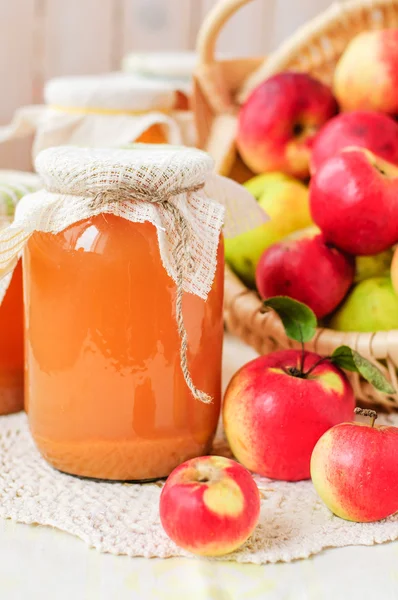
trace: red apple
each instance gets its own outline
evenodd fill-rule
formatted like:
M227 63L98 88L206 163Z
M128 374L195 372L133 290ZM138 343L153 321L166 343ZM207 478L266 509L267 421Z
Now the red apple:
M242 159L253 172L262 173L273 171L281 171L297 177L306 177L309 173L309 161L312 142L317 131L325 122L337 112L337 105L329 88L319 81L304 73L285 72L275 75L259 85L252 93L240 110L237 137L237 146Z
M355 37L346 48L336 66L333 87L337 99L343 111L358 110L377 110L394 115L398 113L398 97L397 93L398 81L398 29L370 30L362 32Z
M258 521L260 508L260 498L258 489L250 473L243 467L234 461L223 457L213 456L206 456L186 461L174 470L168 478L163 488L160 500L160 515L162 526L170 538L179 546L193 553L205 556L217 556L233 552L246 541L252 533Z
M351 385L343 372L328 360L324 360L315 366L322 358L316 353L286 350L260 357L248 363L235 374L226 391L223 407L223 419L226 435L232 451L236 458L250 470L270 478L291 481L310 478L310 457L316 442L330 427L350 418L355 406L354 394Z
M348 520L360 522L376 521L398 512L398 428L391 426L374 426L370 424L350 422L337 425L324 434L315 446L311 461L311 475L317 493L334 514Z
M310 188L310 208L313 219L323 232L326 240L344 251L357 255L373 255L385 250L398 241L398 167L379 158L368 150L359 148L350 148L342 151L322 164L311 179Z
M318 318L322 317L332 312L343 299L352 284L355 270L353 258L327 244L324 237L317 229L312 227L292 235L273 245L264 252L257 266L256 273L256 284L261 297L265 299L275 296L287 296L304 303L310 307Z
M356 111L340 114L328 121L321 129L314 140L311 157L311 171L312 175L328 159L336 154L341 150L350 146L363 147L368 149L378 156L394 164L398 164L398 124L391 118L385 114L372 111Z

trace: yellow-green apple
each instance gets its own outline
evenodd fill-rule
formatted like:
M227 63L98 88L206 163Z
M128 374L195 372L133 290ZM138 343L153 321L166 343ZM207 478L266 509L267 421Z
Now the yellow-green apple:
M359 522L370 522L386 518L398 511L398 428L391 426L374 426L374 411L360 410L363 414L371 416L371 423L350 422L337 425L325 433L316 444L311 459L311 475L314 486L320 497L332 512L343 519Z
M283 240L271 246L262 254L256 270L256 284L260 296L265 299L281 295L290 297L306 304L312 309L318 318L324 317L333 311L343 299L351 286L354 275L354 262L352 257L326 243L324 236L316 227L311 227L302 231L294 233Z
M384 114L373 111L355 111L347 113L342 113L329 120L320 130L316 136L312 148L310 167L312 175L327 160L343 149L349 147L363 147L368 149L376 155L393 164L398 164L398 124L390 117Z
M313 219L323 232L327 240L346 252L356 255L373 255L385 250L398 241L398 167L383 160L364 148L347 148L324 162L311 179L310 188L310 206Z
M391 114L398 114L398 96L396 92L398 84L398 29L386 29L382 30L365 31L357 35L348 45L337 64L334 75L333 90L342 110L346 111L357 110L376 110Z
M308 195L308 188L298 180L280 173L270 173L255 177L244 185L258 200L260 205L269 216L269 220L255 229L248 231L233 238L225 239L225 253L226 261L242 280L250 287L255 287L255 270L258 262L264 250L293 231L306 227L311 224Z
M226 435L233 454L247 468L264 476L276 479L293 481L310 478L310 454L321 435L331 427L350 418L355 406L354 392L343 371L315 353L296 350L286 350L259 357L242 367L233 377L226 391L223 407L223 419Z
M254 176L244 183L243 185L254 197L258 201L263 197L268 197L279 196L282 190L289 190L292 185L291 193L292 195L298 190L303 191L304 189L308 195L308 188L299 180L281 172L275 171ZM287 189L285 184L288 184ZM281 189L277 190L279 186Z
M175 469L169 476L162 490L160 501L160 519L165 532L177 545L195 554L206 556L217 556L233 552L246 541L252 533L258 521L260 508L260 498L258 489L250 473L243 467L234 461L227 458L216 456L205 456L186 461Z
M393 250L390 248L376 255L366 256L357 256L355 259L355 271L354 282L357 283L366 279L373 278L371 277L385 276L389 275L393 257Z
M322 125L337 112L337 105L330 89L324 84L305 73L287 72L274 75L259 85L251 94L239 112L237 137L236 141L239 152L244 161L253 172L258 173L279 170L292 175L303 178L308 176L311 147L315 134Z
M367 279L357 284L348 295L344 302L330 320L330 327L336 330L343 331L373 332L398 328L398 298L393 289L390 277L376 277Z
M394 252L392 261L391 266L391 279L393 288L396 294L398 295L398 247L397 247Z

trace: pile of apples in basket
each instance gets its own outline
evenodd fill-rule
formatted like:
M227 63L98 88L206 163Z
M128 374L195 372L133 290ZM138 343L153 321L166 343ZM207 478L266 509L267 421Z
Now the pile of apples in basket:
M305 73L279 73L256 88L240 111L237 143L240 155L253 172L261 173L246 184L272 219L263 226L226 242L226 258L231 267L250 288L255 285L263 297L285 294L307 304L324 323L334 330L364 332L398 329L398 253L394 253L394 246L398 241L398 124L395 118L398 114L398 29L360 33L348 46L337 64L332 89Z
M376 414L372 410L356 409L353 389L343 369L358 372L380 390L391 395L395 391L378 369L346 345L336 349L330 357L322 357L303 349L315 333L318 319L335 330L369 332L398 328L398 203L398 29L359 33L348 46L337 64L331 88L305 73L285 72L272 76L253 91L240 110L237 139L239 155L255 176L245 184L271 218L266 224L226 242L226 260L248 287L256 287L267 309L278 312L288 336L302 344L301 349L275 352L252 361L235 374L227 389L223 405L224 430L237 463L221 457L204 457L184 463L171 474L163 489L159 511L165 531L180 545L198 554L222 554L234 550L248 538L258 519L260 502L257 487L246 469L273 479L296 481L312 477L316 491L335 515L348 520L363 522L380 520L398 511L398 427L375 425ZM354 409L369 420L353 422Z

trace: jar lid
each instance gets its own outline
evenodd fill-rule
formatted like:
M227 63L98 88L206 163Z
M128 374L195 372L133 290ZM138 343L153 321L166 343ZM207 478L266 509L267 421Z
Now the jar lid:
M55 147L44 150L37 156L35 165L46 189L54 193L77 195L84 195L88 191L91 195L105 191L114 193L120 190L121 196L126 188L137 192L137 196L146 196L150 202L150 195L167 197L168 194L175 194L184 189L202 185L207 175L212 169L214 164L209 154L197 149L161 144L132 144L131 149L99 148L83 148L68 146Z
M14 214L16 205L23 196L38 190L41 186L40 178L36 174L22 171L0 170L0 219L7 218L12 218Z
M125 56L122 62L122 70L128 72L139 74L151 77L157 77L169 79L188 80L191 78L197 63L197 53L193 52L174 52L130 53Z
M60 77L49 80L45 85L44 96L46 104L59 108L82 108L117 109L129 111L142 111L171 110L175 103L175 91L170 82L154 79L155 80L136 75L116 72L102 75L82 76Z

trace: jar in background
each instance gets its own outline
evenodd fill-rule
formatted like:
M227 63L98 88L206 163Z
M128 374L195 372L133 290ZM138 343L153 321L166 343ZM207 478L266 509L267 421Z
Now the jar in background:
M176 95L176 103L174 108L173 115L181 127L183 138L183 144L191 146L196 146L196 133L193 113L191 109L191 102L193 82L193 75L197 62L197 52L182 51L170 52L165 52L152 52L140 53L132 52L126 55L122 62L122 70L126 72L150 81L157 81L172 87Z
M183 144L183 132L173 113L179 98L171 83L118 72L103 75L60 77L47 82L44 90L45 106L36 130L34 145L34 154L48 147L63 145L89 146L94 147L119 146L134 142Z
M21 261L19 261L13 273L11 280L0 307L0 415L8 414L22 410L24 405L24 351L23 318L22 269ZM4 227L12 221L16 205L21 197L38 189L39 185L39 178L34 174L15 171L0 171L0 228ZM2 295L0 282L0 295Z

